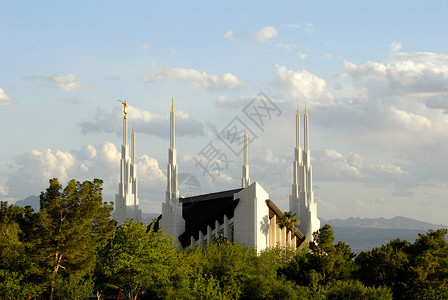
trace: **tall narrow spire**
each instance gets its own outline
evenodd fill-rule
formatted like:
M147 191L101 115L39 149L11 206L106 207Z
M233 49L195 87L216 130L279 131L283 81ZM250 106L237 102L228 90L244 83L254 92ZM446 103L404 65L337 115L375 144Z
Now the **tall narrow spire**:
M320 221L317 217L317 205L314 201L314 193L312 189L312 173L311 158L309 146L309 130L308 121L307 104L305 100L304 125L304 148L302 149L299 142L300 138L300 118L298 112L296 116L296 137L295 160L293 164L293 176L292 193L290 197L290 203L289 207L291 212L296 213L300 221L299 228L306 238L306 241L310 241L313 239L312 234L320 228Z
M308 151L309 149L309 133L308 122L308 118L306 102L305 100L305 108L304 125L304 151Z
M245 125L244 142L244 163L242 169L242 188L245 188L250 185L249 171L248 158L248 144L247 129Z
M170 149L174 149L175 147L175 117L173 103L173 97L172 99L172 103L170 115Z
M177 161L177 154L175 146L175 116L173 102L173 97L172 100L172 104L170 114L170 141L169 156L167 184L167 196L170 200L174 200L178 198L178 184Z
M179 243L178 237L185 231L185 221L182 216L182 205L179 200L178 177L177 152L175 146L175 118L173 101L173 97L170 114L170 146L168 150L167 180L167 186L165 202L162 206L162 217L160 227L165 229L168 235L173 237L173 240L175 244Z
M248 151L247 146L248 148L247 141L248 141L247 134L247 127L245 124L244 144L244 165L247 165L248 163Z
M131 156L131 164L134 165L135 161L135 134L134 127L134 123L133 121L132 132L131 141L132 145Z
M297 106L296 123L296 148L299 148L300 146L300 120L299 109L299 105L297 102Z
M127 112L127 102L119 100L123 105L123 111L124 115L123 120L123 143L121 149L120 172L119 192L115 196L115 210L112 217L120 224L128 218L132 218L136 220L141 220L141 211L138 207L139 203L138 196L138 188L137 167L135 163L135 137L134 124L133 126L131 140L131 149L128 143ZM130 152L131 150L131 157L129 157Z

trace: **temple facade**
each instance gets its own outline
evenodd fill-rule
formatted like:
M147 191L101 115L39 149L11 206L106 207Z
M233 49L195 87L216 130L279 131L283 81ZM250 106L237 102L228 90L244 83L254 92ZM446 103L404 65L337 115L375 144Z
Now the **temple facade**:
M127 106L127 101L122 101L124 114L123 123L123 141L121 149L120 170L120 181L118 187L118 194L115 195L115 208L112 217L116 220L118 225L119 225L129 218L141 221L141 209L139 209L138 188L137 165L135 159L135 133L133 125L131 140L132 146L130 150L127 137L128 133ZM129 152L131 149L131 156Z
M289 199L289 209L301 221L298 227L305 236L307 241L311 241L313 238L312 233L316 231L320 228L320 221L317 216L317 205L314 201L314 193L312 189L312 173L311 158L309 146L309 137L308 116L305 102L304 125L304 148L302 149L300 145L300 117L298 108L297 107L296 122L296 146L294 150L295 155L295 159L293 163L293 176L292 193Z
M312 172L308 139L308 116L305 108L304 121L304 150L300 146L300 118L298 109L296 119L296 136L295 159L293 166L293 179L292 192L289 203L289 209L299 218L299 223L292 227L283 227L284 215L260 184L256 182L251 183L249 176L248 149L248 139L246 130L244 137L244 159L242 170L241 187L236 189L184 198L179 197L178 184L178 167L176 158L175 137L175 114L172 102L170 117L170 146L168 150L167 185L165 201L162 205L162 212L155 224L155 228L162 228L172 237L175 243L185 247L192 245L209 245L216 237L225 238L232 242L245 244L253 247L258 251L278 245L283 246L299 247L303 242L312 240L312 233L320 228L320 222L317 216L317 209L312 188Z

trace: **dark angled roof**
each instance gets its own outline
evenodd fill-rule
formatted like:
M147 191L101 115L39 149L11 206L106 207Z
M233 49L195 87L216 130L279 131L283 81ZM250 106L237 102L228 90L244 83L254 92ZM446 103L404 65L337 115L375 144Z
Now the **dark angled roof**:
M234 194L237 193L243 189L241 188L237 188L239 189L236 189L224 191L212 193L199 195L189 197L181 198L179 200L180 202L185 203L192 203L202 201L206 201L215 199L220 198L233 197Z
M221 224L224 222L224 214L229 219L233 217L234 211L239 201L238 199L234 200L234 194L242 190L242 188L237 189L201 195L185 198L181 198L180 201L182 204L182 216L185 221L185 232L178 238L184 247L189 245L191 236L192 236L197 240L199 237L199 230L205 235L207 232L207 226L211 226L212 231L215 227L215 219Z
M274 215L274 213L277 217L281 217L285 214L269 199L268 200L267 198L266 203L269 208L269 218L271 219ZM299 221L296 225L295 223L295 229L293 233L297 238L298 242L297 241L298 247L304 240L305 242L305 237L301 231L297 228L297 225L300 224L300 219Z

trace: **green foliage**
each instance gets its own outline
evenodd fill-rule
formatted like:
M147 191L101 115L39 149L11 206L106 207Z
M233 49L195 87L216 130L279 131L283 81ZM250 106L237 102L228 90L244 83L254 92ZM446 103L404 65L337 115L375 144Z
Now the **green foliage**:
M129 299L372 299L391 299L392 292L394 299L448 299L448 244L445 238L447 230L430 231L425 235L421 234L414 244L397 239L384 246L360 253L355 259L348 244L341 242L334 244L333 230L327 224L313 234L314 241L299 249L278 247L267 249L258 254L253 248L231 243L220 234L215 238L210 246L178 249L162 230L155 232L140 222L129 220L115 229L115 222L109 218L113 205L102 202L101 187L102 181L97 179L81 183L71 180L63 190L57 179L51 179L49 188L41 194L41 211L36 213L29 207L22 208L0 201L0 299L22 299L27 298L84 299L95 291L98 297L102 294L117 295L120 291ZM296 221L295 215L287 212L280 221L281 226L292 230Z
M37 284L42 283L47 287L45 296L52 298L57 283L62 283L75 274L82 277L89 274L94 270L96 258L96 248L104 243L113 232L116 223L110 219L110 213L113 209L112 204L102 203L102 181L98 179L81 183L72 179L63 190L57 179L51 179L49 188L40 194L40 213L35 213L29 209L24 210L21 223L23 231L23 240L27 246L27 253L31 262L29 266L31 280Z
M311 286L318 284L324 285L332 282L336 280L342 280L349 279L354 268L353 255L349 246L344 243L340 242L336 245L333 244L334 239L333 232L330 225L327 224L313 234L314 241L309 243L309 249L305 248L296 252L296 254L287 265L279 270L287 279L292 280L298 285Z
M446 228L434 231L430 229L426 235L420 234L414 244L410 244L406 241L394 240L388 244L362 253L356 258L356 264L360 267L356 273L357 277L366 285L379 286L383 285L391 288L395 299L438 299L439 295L446 294L448 289L448 244L444 238L447 232Z
M283 216L279 217L278 222L279 226L281 229L286 227L288 231L294 231L295 227L296 226L294 225L299 223L299 221L296 217L296 213L292 214L294 213L287 211L289 212L284 212Z
M359 269L355 274L364 284L371 286L386 286L391 288L395 296L406 293L407 287L407 282L406 280L409 263L409 259L408 254L410 245L408 242L397 239L392 241L388 244L378 248L375 248L370 251L361 252L356 258L355 262Z
M20 274L16 272L11 272L2 268L0 271L0 293L1 299L15 300L16 299L28 299L28 297L36 297L40 295L41 291L41 287L32 283L29 283L24 280L25 276Z
M194 280L191 287L190 296L192 296L192 299L222 300L227 298L221 293L219 281L211 276L207 277L206 275L199 273Z
M0 269L5 269L24 272L26 264L25 245L20 241L19 237L22 232L18 221L24 212L23 208L13 205L8 206L7 202L2 201L0 204Z
M348 280L346 281L336 281L331 284L327 289L326 296L328 300L356 300L375 299L390 300L392 299L392 295L391 291L387 288L381 287L375 288L371 287L367 287L358 281L352 281Z
M164 292L162 287L166 285L170 280L171 272L175 267L178 256L177 250L173 244L172 240L166 238L164 234L160 231L154 232L152 229L147 232L147 228L143 223L128 219L116 229L115 235L108 242L105 246L98 251L99 257L98 271L106 281L108 286L120 291L130 299L136 299L138 295L148 292L153 293L155 297L159 297Z
M78 274L74 273L69 276L70 277L64 278L60 278L58 279L54 293L54 299L63 300L77 300L86 299L90 294L91 296L94 286L94 282L92 278L88 277L84 278Z

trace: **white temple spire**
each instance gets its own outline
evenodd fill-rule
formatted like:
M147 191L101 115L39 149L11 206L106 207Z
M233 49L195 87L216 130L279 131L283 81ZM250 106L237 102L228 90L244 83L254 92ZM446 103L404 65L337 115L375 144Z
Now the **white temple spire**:
M177 152L175 146L175 116L173 102L173 97L172 99L172 104L170 114L170 147L168 151L169 160L167 168L168 168L167 173L167 195L168 199L172 200L176 200L179 196L178 187L178 183L177 160Z
M312 241L312 233L320 228L320 221L317 217L317 206L314 200L314 193L312 190L312 173L311 158L309 146L309 138L308 119L307 106L305 101L304 126L304 149L302 150L300 146L300 117L297 109L296 122L296 136L295 159L293 166L293 176L292 193L290 197L290 203L289 207L290 211L296 214L300 221L299 228L306 238L306 241Z
M307 109L306 100L305 103L305 108L304 125L304 151L308 151L309 149L309 137L308 122L308 118Z
M173 103L173 97L172 99L172 103L170 115L170 149L174 149L175 147L175 119Z
M141 220L141 211L138 206L139 205L138 192L138 186L137 167L135 161L135 138L134 125L133 127L131 141L131 157L129 157L129 147L127 135L128 135L127 120L127 101L120 101L123 105L123 110L124 114L123 121L123 143L121 148L120 171L119 193L115 195L115 209L113 215L113 217L117 222L119 224L123 223L126 219L131 218L137 220Z
M249 171L248 158L248 144L247 129L245 125L244 144L244 163L242 169L242 188L245 188L250 185Z
M133 121L132 133L131 140L132 146L131 153L132 151L131 158L131 164L134 165L135 163L135 134L134 127L134 123Z
M162 218L159 225L166 230L167 234L172 236L175 244L179 243L178 237L185 229L185 222L182 216L182 205L179 200L178 177L177 152L175 146L175 116L173 102L173 97L170 114L170 146L168 150L167 180L167 186L165 203L162 204Z
M299 148L300 146L300 120L299 109L299 105L297 102L297 106L296 121L296 148Z

